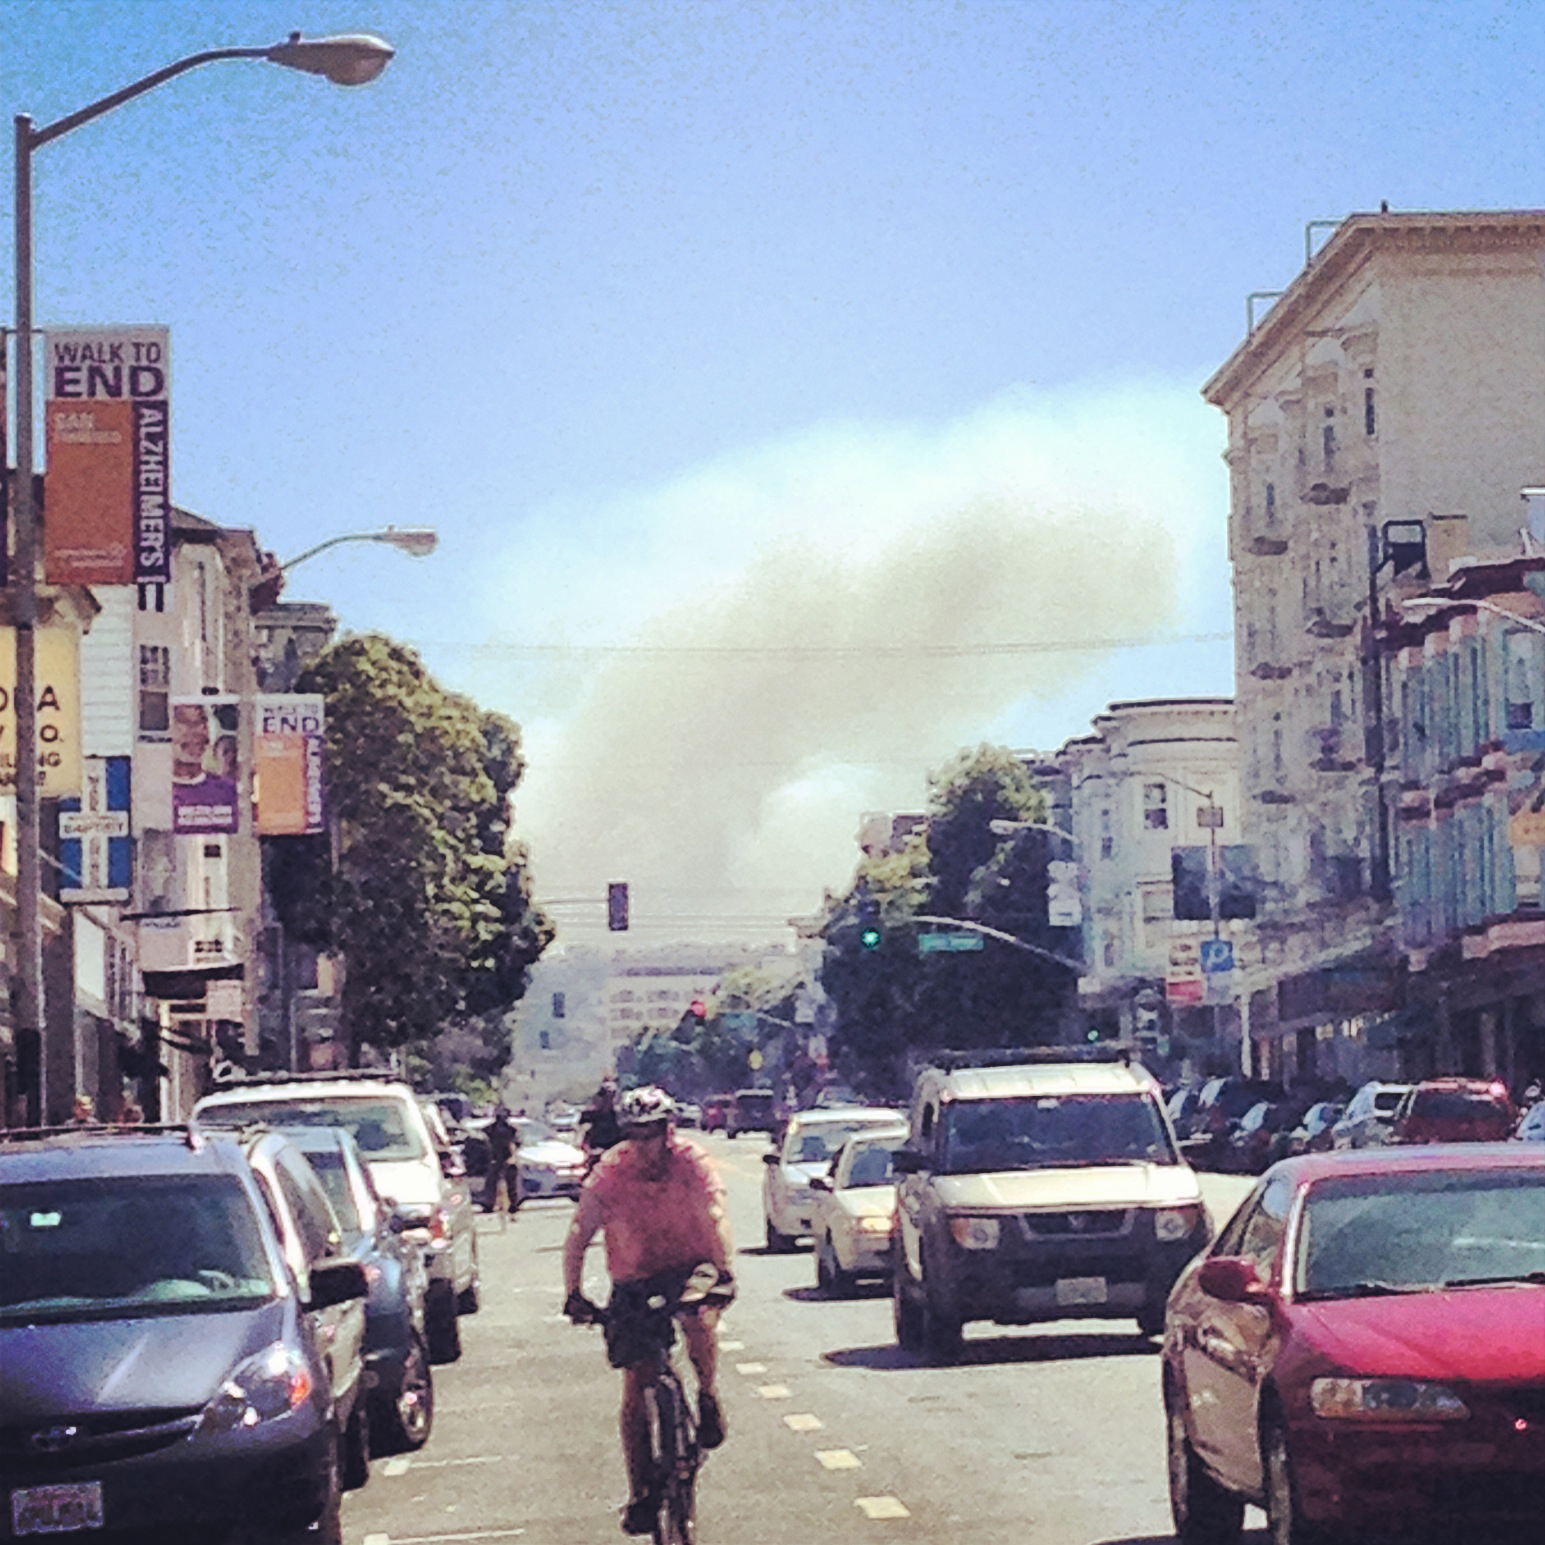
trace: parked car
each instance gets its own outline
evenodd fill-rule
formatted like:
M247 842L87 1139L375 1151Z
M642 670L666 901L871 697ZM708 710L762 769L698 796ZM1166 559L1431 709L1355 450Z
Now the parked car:
M907 1126L899 1120L895 1126L866 1129L854 1134L840 1148L827 1173L812 1176L811 1230L817 1287L830 1296L843 1296L862 1278L888 1276L891 1259L891 1238L896 1212L896 1182L892 1155L906 1142Z
M1304 1153L1330 1151L1333 1146L1334 1126L1344 1112L1344 1105L1328 1101L1321 1101L1309 1107L1298 1124L1285 1134L1279 1134L1281 1144L1274 1143L1270 1158L1272 1163L1281 1158L1299 1155Z
M702 1129L706 1131L723 1131L727 1129L729 1109L733 1098L731 1094L708 1095L702 1102Z
M1211 1165L1227 1163L1229 1132L1256 1104L1281 1099L1281 1091L1271 1084L1238 1076L1214 1077L1204 1085L1196 1103L1185 1139L1187 1156L1195 1163Z
M317 1172L337 1217L346 1254L362 1263L368 1283L363 1361L371 1384L369 1428L371 1455L389 1455L420 1449L430 1436L434 1412L434 1394L426 1331L427 1272L421 1248L405 1237L407 1220L384 1203L352 1138L341 1128L309 1127L285 1132Z
M573 1138L578 1132L580 1112L577 1107L564 1103L550 1104L545 1113L545 1118L552 1130L566 1140Z
M1229 1131L1222 1152L1216 1161L1219 1168L1238 1174L1260 1174L1267 1168L1271 1145L1277 1134L1291 1129L1302 1107L1287 1101L1259 1101L1249 1109Z
M726 1121L726 1133L730 1139L746 1132L760 1132L772 1135L778 1132L783 1123L775 1092L764 1088L738 1090L732 1098Z
M338 1255L339 1232L315 1174L292 1145L272 1132L250 1142L180 1129L96 1129L66 1134L0 1136L0 1476L11 1535L133 1530L150 1539L223 1537L238 1527L276 1545L341 1545L340 1491L369 1471L360 1422L366 1275L358 1262Z
M692 1129L701 1128L703 1120L703 1114L701 1106L694 1102L682 1101L677 1103L677 1127Z
M791 1117L779 1145L764 1155L763 1203L766 1245L769 1251L785 1252L794 1248L797 1238L811 1234L816 1195L811 1185L814 1178L829 1171L833 1157L847 1140L861 1130L896 1127L899 1118L894 1110L876 1107L845 1107L801 1112Z
M1476 1145L1324 1153L1286 1160L1267 1173L1206 1254L1186 1268L1169 1300L1161 1359L1171 1498L1178 1541L1239 1542L1245 1503L1265 1507L1273 1541L1538 1538L1545 1463L1545 1154L1521 1145Z
M1348 1103L1345 1111L1333 1130L1333 1149L1358 1149L1388 1144L1391 1135L1394 1113L1410 1084L1371 1080L1360 1087Z
M1173 1127L1179 1137L1184 1138L1189 1135L1190 1129L1204 1086L1199 1083L1181 1084L1171 1092L1166 1100L1166 1110Z
M577 1199L586 1172L587 1156L584 1150L561 1136L543 1121L527 1117L518 1117L513 1120L518 1136L516 1155L518 1182L518 1196L514 1205L530 1200L559 1197Z
M1158 1335L1169 1290L1185 1264L1212 1236L1197 1174L1180 1156L1153 1077L1113 1048L1094 1048L1079 1058L1068 1048L1048 1048L1044 1058L980 1066L992 1053L941 1054L939 1064L918 1074L911 1108L908 1143L892 1160L899 1177L893 1277L893 1306L898 1343L944 1363L959 1357L963 1325L976 1319L1018 1325L1065 1318L1134 1318L1144 1335Z
M412 1225L409 1237L424 1247L429 1275L427 1327L431 1359L440 1364L460 1357L459 1314L476 1312L480 1295L475 1210L465 1174L448 1175L418 1098L406 1082L353 1069L347 1073L265 1075L244 1080L203 1097L194 1108L194 1120L203 1126L231 1128L249 1124L343 1126L354 1137L381 1195L404 1213Z
M1459 1078L1438 1078L1420 1082L1407 1091L1396 1110L1392 1124L1391 1141L1401 1144L1440 1142L1492 1142L1506 1139L1512 1132L1518 1118L1505 1085L1499 1082Z
M1515 1138L1522 1141L1545 1143L1545 1099L1531 1106L1521 1118L1514 1134Z

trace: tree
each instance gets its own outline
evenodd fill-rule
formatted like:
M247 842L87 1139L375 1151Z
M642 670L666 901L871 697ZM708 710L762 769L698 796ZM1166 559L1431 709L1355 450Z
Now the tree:
M927 827L900 852L864 859L850 892L828 903L822 980L839 1013L833 1051L839 1069L854 1083L868 1083L893 1094L905 1092L908 1055L913 1049L1033 1044L1056 1039L1076 988L1076 973L1047 956L1076 954L1076 944L1046 925L1046 842L1058 840L1032 831L1004 837L992 831L993 820L1045 822L1046 801L1025 764L1008 749L984 746L964 752L932 778ZM1046 952L1039 955L989 937L980 951L921 955L919 950L920 914L980 921ZM878 948L863 947L859 920L877 901L881 936Z
M287 839L274 868L274 903L291 933L343 956L342 1019L348 1044L392 1048L425 1043L444 1029L467 1022L492 1015L508 1059L508 1033L497 1013L520 997L532 964L553 937L552 924L532 904L526 851L510 834L510 797L524 770L518 725L440 687L411 650L377 635L340 640L301 676L297 690L322 693L327 711L327 790L336 841Z

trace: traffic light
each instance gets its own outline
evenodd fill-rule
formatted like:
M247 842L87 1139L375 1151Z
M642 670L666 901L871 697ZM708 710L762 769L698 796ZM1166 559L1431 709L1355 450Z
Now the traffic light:
M860 925L860 943L865 950L878 949L882 941L882 930L880 924L880 909L878 900L872 897L865 896L858 899L858 917Z
M700 1023L706 1018L707 1009L705 1001L701 999L693 999L689 1006L689 1015Z
M629 887L627 882L612 882L608 884L607 899L607 921L609 931L627 931L629 926Z

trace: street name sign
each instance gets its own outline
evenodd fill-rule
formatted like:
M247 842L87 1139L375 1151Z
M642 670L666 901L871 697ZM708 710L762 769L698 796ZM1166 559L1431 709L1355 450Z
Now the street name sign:
M966 931L926 932L918 934L918 953L976 951L984 949L985 943L982 935Z

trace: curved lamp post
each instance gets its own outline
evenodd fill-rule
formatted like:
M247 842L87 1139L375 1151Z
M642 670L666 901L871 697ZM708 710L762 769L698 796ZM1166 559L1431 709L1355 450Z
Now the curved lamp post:
M16 769L18 954L16 1022L19 1030L39 1033L39 1120L48 1124L48 1040L43 1021L41 933L41 890L35 635L38 611L36 514L33 487L35 448L33 329L34 276L31 159L36 150L191 69L222 60L260 60L322 76L341 86L363 85L379 77L395 53L382 39L364 34L307 39L294 32L284 42L266 47L215 49L188 56L40 129L28 115L15 116L16 411L18 472L15 499Z
M401 528L389 526L381 530L336 535L279 564L279 571L284 572L335 546L349 542L364 541L382 543L395 547L413 557L424 557L433 553L438 545L438 532L432 528Z

